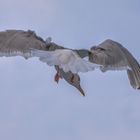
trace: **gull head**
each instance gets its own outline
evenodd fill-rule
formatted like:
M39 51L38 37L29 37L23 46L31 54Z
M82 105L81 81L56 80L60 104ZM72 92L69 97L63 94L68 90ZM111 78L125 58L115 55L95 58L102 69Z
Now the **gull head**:
M50 44L52 42L52 38L51 37L47 37L49 38L46 38L45 42L47 43L45 44Z

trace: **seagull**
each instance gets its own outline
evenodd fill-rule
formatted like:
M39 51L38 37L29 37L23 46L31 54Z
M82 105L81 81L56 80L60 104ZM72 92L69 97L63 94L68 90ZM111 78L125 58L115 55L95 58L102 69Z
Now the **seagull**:
M52 42L50 37L45 40L47 41L44 41L41 37L37 36L35 32L30 30L26 31L20 30L8 30L0 32L0 57L6 56L5 57L21 56L27 59L32 57L31 50L32 49L44 51L54 51L60 49L65 49L65 48ZM59 79L59 77L63 78L71 85L77 88L84 97L85 95L85 94L80 84L80 78L78 74L79 73L72 73L72 72L67 70L67 72L65 71L61 68L58 67L60 66L55 65L55 70L56 68L57 73L54 79L57 83ZM76 55L76 58L80 58L79 57L75 52L74 55ZM93 66L91 63L89 64Z
M76 88L77 89L78 89L82 96L85 96L85 93L83 89L80 84L81 80L79 74L75 74L70 71L68 72L64 72L63 69L59 68L59 66L55 66L55 68L57 72L55 75L54 79L57 83L59 82L59 78L63 79L63 77L65 81ZM49 44L47 40L47 50L49 51L53 51L57 49L65 49L64 47L57 44L53 42L49 41ZM85 49L81 49L77 50L75 48L75 50L81 58L87 57L89 52L89 51ZM51 40L50 38L49 40ZM40 50L42 50L41 48ZM48 41L48 38L47 39Z
M107 39L100 44L96 46L92 46L90 50L91 52L89 57L89 61L94 63L102 65L100 68L101 71L104 72L108 71L109 70L126 70L127 72L128 77L131 85L134 89L140 89L140 66L139 64L132 54L124 47L119 43L110 39Z
M86 72L94 70L96 68L102 67L101 66L100 64L96 64L87 60L83 59L85 57L90 55L87 54L91 52L88 50L74 50L66 48L62 48L56 49L52 51L40 50L32 48L31 49L31 55L34 57L39 57L40 61L47 63L50 66L55 66L57 70L57 72L54 79L58 83L60 78L64 77L66 81L70 84L71 84L77 88L84 97L85 95L85 94L83 90L80 85L80 78L78 74L80 72Z
M25 58L26 59L33 57L39 57L40 60L52 66L55 66L55 68L57 72L54 78L54 79L58 84L60 78L64 79L63 78L71 85L78 89L83 96L85 96L85 93L80 84L80 79L79 72L87 72L96 68L98 68L103 72L105 72L109 70L126 70L128 75L129 80L132 87L136 89L140 89L140 65L131 53L119 43L109 39L106 40L100 44L96 46L91 46L90 50L86 49L77 49L79 50L74 49L74 50L58 45L52 41L50 37L45 40L47 41L44 41L41 37L37 36L35 32L30 30L26 31L20 30L5 30L7 31L0 32L0 55L1 57L5 56L6 57L21 56ZM89 61L85 60L86 57L88 57Z

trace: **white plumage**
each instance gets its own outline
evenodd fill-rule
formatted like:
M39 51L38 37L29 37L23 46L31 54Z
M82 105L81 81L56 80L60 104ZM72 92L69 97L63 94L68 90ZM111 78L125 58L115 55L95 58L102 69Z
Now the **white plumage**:
M86 60L81 58L75 51L68 49L58 49L54 51L44 51L35 49L31 49L31 55L34 57L39 57L41 61L46 63L51 66L57 65L58 66L64 70L64 72L68 72L71 71L72 73L85 72L91 71L95 69L96 68L98 68L102 65L95 64L90 62Z

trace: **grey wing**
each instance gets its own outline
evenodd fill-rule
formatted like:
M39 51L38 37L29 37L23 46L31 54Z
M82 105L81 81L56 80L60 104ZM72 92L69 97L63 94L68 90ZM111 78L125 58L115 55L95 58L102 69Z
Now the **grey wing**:
M30 48L43 49L45 49L46 45L45 41L40 37L35 34L34 32L29 30L30 31L14 30L9 30L1 32L0 33L0 56L8 56L6 57L13 56L18 56L16 55L22 56L26 58L30 57Z
M127 60L129 65L130 68L131 66L131 70L128 69L127 71L128 77L130 81L131 86L136 89L140 89L140 66L138 62L137 61L133 56L126 48L122 48L122 50L126 55Z
M82 58L90 56L89 55L89 50L85 49L80 49L76 50L73 51L76 51L78 55Z
M123 69L127 70L128 77L130 81L131 86L136 89L140 89L140 66L136 59L133 56L129 51L120 44L117 42L111 40L107 40L105 41L97 46L98 47L92 47L91 50L91 54L89 59L90 61L98 64L102 64L104 66L100 68L102 71L113 70L119 70Z
M111 40L107 40L105 41L97 46L98 47L92 47L91 50L91 54L89 58L90 61L95 63L103 65L104 66L100 67L101 71L106 72L104 71L111 70L123 70L130 69L125 53L123 52L121 48L122 48L122 45L118 43Z

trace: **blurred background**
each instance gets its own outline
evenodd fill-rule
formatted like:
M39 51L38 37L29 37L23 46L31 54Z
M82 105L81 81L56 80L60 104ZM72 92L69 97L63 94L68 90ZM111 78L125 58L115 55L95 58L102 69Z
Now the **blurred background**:
M21 57L6 58L2 57L0 60L0 139L3 140L119 140L140 140L140 92L131 88L125 71L121 72L112 72L102 73L98 70L84 74L81 73L81 84L86 93L86 97L82 97L77 90L62 80L57 85L53 80L55 72L54 68L41 63L37 58L34 58L27 60ZM0 17L0 31L11 29L33 30L45 40L50 35L54 42L65 47L72 48L84 48L89 49L92 45L96 45L109 38L119 42L131 52L140 63L140 58L139 53L140 49L139 45L140 37L140 1L136 0L69 0L71 1L62 0L1 0Z

